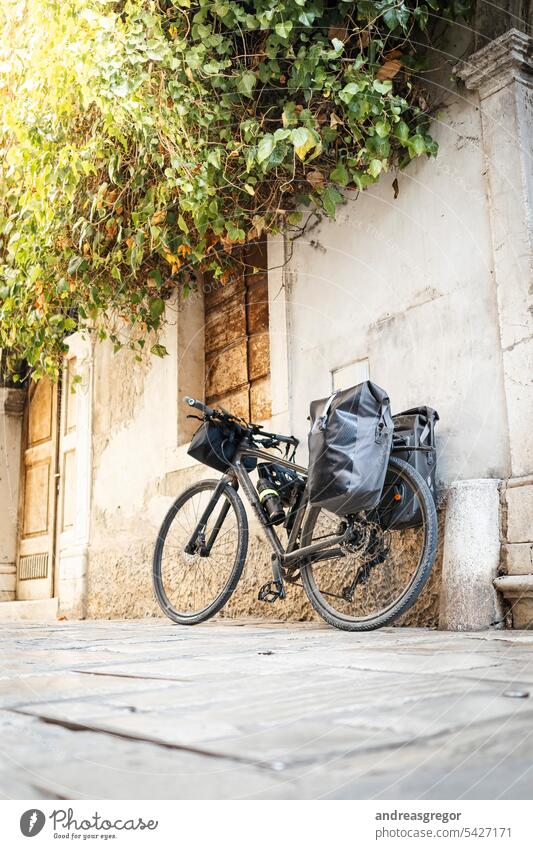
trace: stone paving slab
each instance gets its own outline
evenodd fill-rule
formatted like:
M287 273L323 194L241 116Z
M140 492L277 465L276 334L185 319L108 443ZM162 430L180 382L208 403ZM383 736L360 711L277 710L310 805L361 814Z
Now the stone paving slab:
M533 635L528 632L494 631L472 634L409 629L386 629L368 634L346 634L316 623L240 622L222 619L189 629L158 620L0 624L0 798L496 798L531 798L533 787L533 683ZM505 691L531 690L531 698L508 698Z

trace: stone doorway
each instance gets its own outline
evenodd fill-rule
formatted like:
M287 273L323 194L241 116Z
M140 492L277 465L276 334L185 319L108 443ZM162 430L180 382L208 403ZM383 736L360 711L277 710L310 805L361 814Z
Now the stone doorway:
M15 602L42 602L53 600L54 609L69 615L83 616L88 536L88 483L90 463L90 381L85 346L76 334L68 340L70 350L65 360L60 380L56 383L45 378L28 386L22 422L22 442L16 562Z
M16 568L16 600L36 600L53 598L54 592L54 570L56 514L58 486L58 471L59 387L46 378L36 383L29 383L23 419L23 443L21 477L21 489Z

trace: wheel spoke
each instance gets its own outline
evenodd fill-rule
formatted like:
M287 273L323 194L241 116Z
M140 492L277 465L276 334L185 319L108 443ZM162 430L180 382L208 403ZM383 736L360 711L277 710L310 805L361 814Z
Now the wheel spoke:
M392 532L380 524L379 512L357 516L356 531L353 544L344 548L344 555L313 563L302 569L302 577L305 589L318 612L332 624L353 630L377 627L374 622L382 623L383 617L393 622L395 610L402 611L414 601L429 574L435 555L436 533L436 516L431 496L422 478L403 461L391 461L395 476L400 477L405 487L423 503L423 521L421 526ZM309 545L335 534L341 518L323 509L314 512L302 534L302 546ZM428 549L428 514L432 521L431 545ZM424 569L424 580L414 582Z
M178 509L163 526L159 536L154 569L156 593L165 612L177 621L189 621L194 616L196 622L211 615L225 602L231 593L242 569L244 557L239 516L236 510L237 496L230 497L224 493L218 498L211 511L203 534L207 543L224 507L229 501L229 507L208 555L201 557L199 553L187 554L184 547L190 540L213 495L215 484L211 482L202 482L183 495L183 500Z

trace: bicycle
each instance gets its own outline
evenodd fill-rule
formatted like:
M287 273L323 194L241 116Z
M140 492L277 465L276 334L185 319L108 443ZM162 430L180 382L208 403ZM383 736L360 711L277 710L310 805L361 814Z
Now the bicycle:
M437 553L437 518L435 504L429 488L415 468L391 452L381 501L373 511L340 517L309 503L306 491L307 469L294 463L298 439L265 431L261 426L249 423L222 409L216 410L188 396L184 401L202 414L202 421L216 434L226 434L227 468L220 479L202 479L188 488L178 497L166 515L157 538L153 561L153 584L156 597L164 613L177 624L192 625L207 620L221 610L235 591L246 561L249 532L246 512L238 491L240 486L254 513L272 550L273 579L260 587L258 599L271 603L285 598L287 584L302 585L314 609L328 624L347 631L366 631L392 624L412 606L428 579ZM390 520L391 504L408 496L417 498L420 518L419 527L396 531ZM249 474L257 467L266 481L259 493ZM275 528L283 525L287 539L284 545ZM280 458L272 454L271 449L283 450Z

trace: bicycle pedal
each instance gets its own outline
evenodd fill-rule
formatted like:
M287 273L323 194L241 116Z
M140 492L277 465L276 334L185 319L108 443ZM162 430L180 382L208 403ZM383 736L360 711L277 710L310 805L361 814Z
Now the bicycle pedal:
M276 600L285 598L285 591L282 583L278 581L269 581L260 588L258 595L258 600L273 604Z

